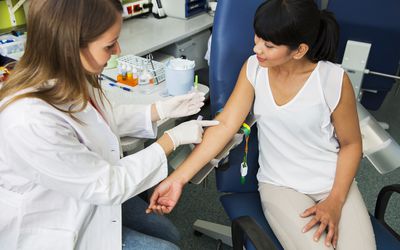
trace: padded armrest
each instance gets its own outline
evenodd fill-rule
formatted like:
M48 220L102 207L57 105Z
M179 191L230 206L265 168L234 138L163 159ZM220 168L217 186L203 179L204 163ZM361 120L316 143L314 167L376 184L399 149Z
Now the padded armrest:
M269 237L266 233L256 222L252 217L248 216L242 216L232 221L232 228L231 226L232 234L232 241L234 250L243 250L244 242L244 235L246 235L248 239L252 242L256 249L271 250L278 250L274 245Z
M224 163L226 158L227 158L231 150L237 147L243 140L244 135L242 134L239 133L235 134L231 141L226 145L223 149L214 159L209 162L217 167Z
M378 196L375 209L375 213L374 215L377 220L382 223L382 225L386 227L400 242L400 235L391 228L385 221L384 217L387 206L391 196L394 192L396 192L400 194L400 184L392 184L394 185L389 185L382 188L378 195Z

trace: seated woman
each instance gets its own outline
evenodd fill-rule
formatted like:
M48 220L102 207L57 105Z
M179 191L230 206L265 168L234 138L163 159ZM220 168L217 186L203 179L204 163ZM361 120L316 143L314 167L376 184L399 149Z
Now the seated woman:
M268 0L257 9L254 20L254 54L243 65L234 90L222 112L216 118L221 124L207 130L201 143L173 174L161 183L154 191L148 211L167 213L171 211L179 198L183 186L208 162L219 153L238 130L249 112L254 102L254 113L257 118L260 169L257 175L264 214L275 234L285 249L376 249L373 232L368 213L354 178L361 158L362 146L354 92L350 81L343 69L333 63L337 49L339 29L332 12L320 11L312 0Z

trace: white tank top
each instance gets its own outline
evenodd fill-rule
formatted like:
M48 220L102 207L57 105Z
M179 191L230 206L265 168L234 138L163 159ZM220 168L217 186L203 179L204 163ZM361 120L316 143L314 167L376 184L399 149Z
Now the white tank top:
M329 191L332 187L335 174L339 148L339 144L335 136L333 124L331 122L331 114L336 107L340 99L344 70L337 65L324 61L320 61L296 96L286 104L278 106L273 98L268 79L268 68L260 68L255 55L248 58L247 67L247 77L253 86L255 91L254 113L257 119L259 146L259 160L260 168L257 175L258 181L291 188L306 194L314 194Z

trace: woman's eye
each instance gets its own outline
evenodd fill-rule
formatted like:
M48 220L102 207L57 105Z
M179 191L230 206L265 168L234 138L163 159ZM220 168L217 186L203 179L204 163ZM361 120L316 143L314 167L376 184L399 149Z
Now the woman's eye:
M107 46L106 49L109 50L113 49L115 45L115 42L114 44Z
M270 49L274 47L273 46L268 44L265 44L265 48L266 47Z

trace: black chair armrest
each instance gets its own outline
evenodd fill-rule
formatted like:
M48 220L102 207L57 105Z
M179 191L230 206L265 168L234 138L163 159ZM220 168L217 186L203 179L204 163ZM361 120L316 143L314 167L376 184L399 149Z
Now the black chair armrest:
M277 250L277 249L267 234L256 222L252 217L248 216L239 217L232 221L232 225L231 229L232 233L232 241L234 250L243 250L244 240L244 236L247 235L248 239L252 242L256 249L265 250Z
M384 226L399 240L400 240L400 235L391 228L385 221L384 217L388 203L392 194L396 192L400 194L400 184L392 184L394 185L389 185L382 188L378 195L378 196L375 209L375 213L374 215L377 220Z

